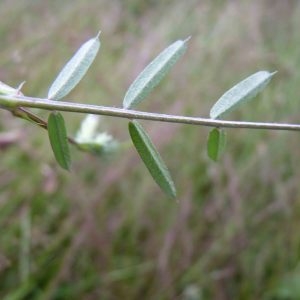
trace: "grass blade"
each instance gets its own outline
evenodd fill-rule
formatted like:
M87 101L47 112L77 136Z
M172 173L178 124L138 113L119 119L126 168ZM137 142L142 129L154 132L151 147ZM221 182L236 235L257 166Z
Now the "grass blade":
M186 46L188 39L183 41L179 40L175 42L168 47L157 56L138 76L130 86L125 95L123 102L123 107L127 109L135 106L143 100L151 91L163 78L171 68L184 53L187 47Z
M59 112L51 112L48 119L48 133L51 146L55 157L60 166L65 169L69 170L71 162L69 147L65 125L63 117Z
M165 164L157 151L154 146L149 137L140 124L136 121L130 121L129 124L129 132L133 143L136 149L144 163L148 169L153 178L160 187L166 194L172 198L176 198L176 189L174 183L168 170Z
M96 37L91 39L82 45L68 62L63 68L51 86L48 93L48 99L57 100L61 99L65 96L76 86L86 73L96 56L100 47L99 34Z
M210 158L214 161L218 161L223 152L224 152L226 144L226 138L225 131L221 129L215 128L210 131L207 143L207 151L209 158Z
M271 73L267 71L259 71L240 82L225 93L221 97L213 106L210 111L210 118L215 119L228 112L240 104L255 97L258 93L264 89L276 72Z

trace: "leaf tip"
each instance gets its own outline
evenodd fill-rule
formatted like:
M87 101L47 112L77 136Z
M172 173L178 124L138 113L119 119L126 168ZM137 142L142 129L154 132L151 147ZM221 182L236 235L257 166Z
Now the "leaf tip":
M272 77L278 73L277 69L276 71L271 72L270 76L272 76Z
M63 169L68 172L71 172L70 167L71 169L71 167L70 163L69 163L65 165L59 164L59 166Z
M182 41L185 43L187 43L192 37L193 36L189 36L184 40Z
M21 91L21 90L25 84L26 82L27 81L22 81L24 82L21 82L17 88L18 93L22 94Z
M172 199L176 199L177 197L177 192L175 186L173 187L175 188L173 188L171 193L169 195Z

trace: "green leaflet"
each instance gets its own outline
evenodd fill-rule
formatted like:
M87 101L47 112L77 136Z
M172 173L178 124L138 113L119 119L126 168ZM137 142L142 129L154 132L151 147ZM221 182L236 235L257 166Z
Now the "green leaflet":
M65 124L63 117L59 112L54 111L50 113L48 120L48 133L51 146L55 157L60 166L65 169L69 170L71 162L69 147Z
M164 192L170 197L175 198L176 196L176 189L174 183L168 170L165 164L157 151L154 146L149 137L140 124L136 121L130 121L129 124L129 132L133 143L136 149L144 163L148 169L153 178Z
M142 71L130 86L127 91L124 98L123 103L123 107L127 109L131 108L135 106L143 100L151 91L163 78L171 68L184 53L187 47L185 46L188 39L183 41L181 40L176 41L164 50Z
M221 97L213 106L210 111L210 116L213 120L217 118L236 107L239 104L255 97L258 93L264 89L276 72L271 73L267 71L260 71L248 77L230 89L224 94Z
M68 62L63 68L51 86L48 92L48 99L58 100L62 98L68 94L78 83L83 77L86 73L96 56L100 47L99 34L96 37L91 39L82 45Z
M213 161L217 161L225 150L226 142L226 135L224 130L216 128L215 128L210 131L207 143L207 151L208 155Z

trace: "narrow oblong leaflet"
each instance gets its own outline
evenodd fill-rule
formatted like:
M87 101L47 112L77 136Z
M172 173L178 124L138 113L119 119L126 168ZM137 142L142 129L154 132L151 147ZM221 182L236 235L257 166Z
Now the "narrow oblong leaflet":
M78 83L83 77L86 73L90 66L94 60L100 48L99 33L96 37L91 39L82 45L73 56L67 63L60 72L55 80L52 84L48 92L48 99L57 100L61 99L69 93Z
M138 76L130 86L127 91L124 98L123 103L123 107L127 109L135 106L140 103L163 78L171 68L184 53L187 47L186 44L189 39L183 40L185 41L180 40L176 41L160 53Z
M129 132L133 143L136 149L144 163L148 169L153 178L160 187L169 197L174 198L176 197L176 189L174 183L168 170L166 166L158 152L155 148L152 142L149 137L140 124L136 121L130 121L129 124Z
M248 77L234 86L222 95L219 99L213 106L210 111L210 116L213 120L221 116L225 113L230 111L238 105L251 99L255 97L258 93L264 89L276 72L271 73L267 71L260 71Z
M54 111L50 113L48 120L48 126L47 126L50 143L55 157L60 166L65 169L69 171L71 162L69 146L68 141L67 134L63 117L59 112Z
M225 131L221 129L215 128L210 131L207 143L207 153L209 157L210 158L214 161L218 161L223 152L224 152L226 144L226 138Z

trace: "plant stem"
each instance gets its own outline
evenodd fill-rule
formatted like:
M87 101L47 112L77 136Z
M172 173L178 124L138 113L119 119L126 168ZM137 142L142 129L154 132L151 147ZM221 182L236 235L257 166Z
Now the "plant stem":
M194 125L198 125L210 127L231 128L265 129L270 130L277 130L300 131L300 124L277 123L259 122L228 121L205 118L184 116L173 115L130 110L119 108L93 105L78 103L57 101L40 98L26 97L24 96L0 95L0 107L11 110L17 107L26 107L70 112L85 113L110 116L131 119L140 119L165 122L174 123L180 123Z
M48 130L48 125L47 121L44 120L30 111L25 109L22 107L18 107L11 110L12 114L17 117L28 120L33 122L37 125L44 129ZM70 143L76 146L77 146L77 142L72 138L71 137L67 137L67 138L69 142Z
M45 129L47 129L47 122L42 119L36 115L29 111L21 107L18 107L12 110L11 111L14 116L21 118L26 119L33 122L39 126Z

